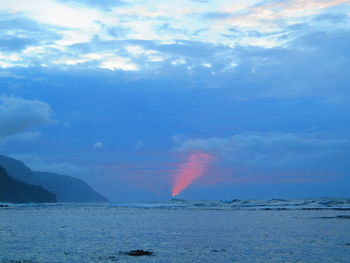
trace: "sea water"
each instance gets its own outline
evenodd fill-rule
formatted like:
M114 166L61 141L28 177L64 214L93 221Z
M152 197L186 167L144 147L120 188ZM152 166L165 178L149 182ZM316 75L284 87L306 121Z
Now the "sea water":
M265 200L199 201L174 200L167 202L137 203L71 204L38 204L12 205L0 208L0 263L46 263L111 262L271 262L350 262L350 199L316 199L284 200L279 199ZM143 250L153 252L152 256L130 256L126 253L132 250Z

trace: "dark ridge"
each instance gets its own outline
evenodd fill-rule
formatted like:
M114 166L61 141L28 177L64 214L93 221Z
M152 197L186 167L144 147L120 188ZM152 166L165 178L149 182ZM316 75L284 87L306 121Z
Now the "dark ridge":
M108 199L103 196L95 191L87 184L83 181L79 179L65 175L61 175L53 173L41 172L34 172L30 169L22 162L12 158L0 154L0 166L6 169L8 175L12 177L17 180L24 182L28 184L40 186L55 194L58 202L108 202Z
M4 168L10 176L16 179L26 183L28 184L39 185L39 181L38 179L32 171L22 162L13 158L2 155L0 155L0 166Z
M94 190L86 183L80 179L65 175L55 173L47 172L34 172L40 183L43 187L56 194L58 202L108 202L108 199L98 193Z
M40 186L28 184L10 177L7 172L4 168L0 167L0 202L9 203L47 203L56 202L56 198L54 194L46 190Z

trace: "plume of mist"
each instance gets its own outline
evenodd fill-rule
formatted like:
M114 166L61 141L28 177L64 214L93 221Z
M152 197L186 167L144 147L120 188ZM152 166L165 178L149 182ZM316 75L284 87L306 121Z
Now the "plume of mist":
M182 165L181 166L178 172L175 176L174 184L172 190L172 196L174 197L181 193L182 191L195 181L195 180L203 175L208 165L213 159L211 155L201 152L195 152L190 155L187 162Z

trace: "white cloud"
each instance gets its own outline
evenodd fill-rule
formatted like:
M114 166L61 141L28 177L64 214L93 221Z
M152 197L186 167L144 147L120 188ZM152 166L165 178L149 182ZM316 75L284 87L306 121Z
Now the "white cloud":
M177 59L171 62L171 64L177 66L177 65L181 65L186 64L186 60L183 58L179 58L181 59Z
M268 32L272 30L278 30L280 26L287 22L296 22L291 19L309 16L315 14L320 13L322 9L347 3L349 5L349 0L309 0L305 1L295 0L287 0L283 1L269 1L256 5L249 5L245 4L237 5L231 5L223 7L220 10L223 16L222 23L244 28L251 27L261 28L264 32Z
M165 57L164 57L160 55L150 55L152 56L148 56L148 60L151 62L161 62L165 61Z
M134 146L135 149L140 149L144 147L145 145L143 141L137 141Z
M209 63L202 63L203 68L204 67L210 68L213 66Z
M145 48L137 44L123 43L124 40L142 40L155 42L159 44L174 43L179 40L188 41L193 41L229 47L242 46L259 46L267 48L278 46L286 46L293 38L288 26L304 23L312 25L315 29L326 31L331 28L312 21L310 15L326 13L330 8L340 6L344 7L343 13L348 13L347 0L314 0L302 1L296 0L274 1L261 1L257 0L237 1L218 0L213 3L202 4L191 1L149 1L146 5L141 1L128 1L124 6L118 0L119 6L113 6L113 1L105 2L107 9L99 8L105 5L100 1L15 0L9 1L0 0L0 10L10 13L15 17L26 19L40 25L55 36L48 43L47 38L40 40L40 35L36 36L34 41L28 43L25 50L15 53L0 54L0 68L37 66L52 67L66 66L77 67L99 68L109 70L140 71L140 63L132 60L143 56L147 61L143 64L142 69L153 68L155 63L166 62L171 56L171 52L162 52ZM98 53L103 52L113 54L102 59L92 59L86 55L92 52ZM186 63L186 58L169 61L172 65L180 65ZM75 44L81 44L88 48L77 51L70 48ZM20 28L11 32L15 37L22 34ZM206 65L212 64L213 61L206 61ZM101 42L105 42L101 47L97 44ZM88 64L91 60L98 62ZM116 44L112 41L121 41ZM118 35L119 30L124 31ZM115 29L116 33L110 33ZM202 64L201 60L198 65Z
M129 59L121 57L112 57L114 58L107 59L100 64L99 67L103 69L108 69L113 71L115 70L132 71L136 71L139 69L137 65L131 62Z
M153 50L147 50L140 46L136 45L132 46L127 46L126 49L129 53L132 56L137 57L144 56L148 61L153 62L161 62L165 60L165 57L163 53Z
M1 71L0 74L0 78L6 78L19 79L23 79L26 78L22 76L14 73L5 71Z
M103 143L101 142L96 142L95 144L94 142L93 148L96 149L102 149L103 147Z
M15 14L18 13L25 13L29 17L46 24L50 24L55 26L77 28L88 28L94 26L94 20L103 15L96 10L90 8L86 8L81 6L77 7L66 5L53 0L22 0L6 1L0 1L0 7L3 9L8 10Z
M42 133L35 131L37 132L28 132L20 133L10 137L9 139L22 140L32 140L40 136L41 134Z

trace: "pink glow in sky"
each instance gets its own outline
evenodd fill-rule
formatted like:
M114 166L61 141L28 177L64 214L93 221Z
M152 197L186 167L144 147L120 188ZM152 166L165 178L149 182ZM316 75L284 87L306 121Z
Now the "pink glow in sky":
M181 166L178 172L175 176L174 184L172 190L172 196L174 197L181 193L181 192L191 184L198 178L203 175L209 163L212 161L213 157L208 154L200 152L195 152L190 155L188 160L185 164L181 165Z

